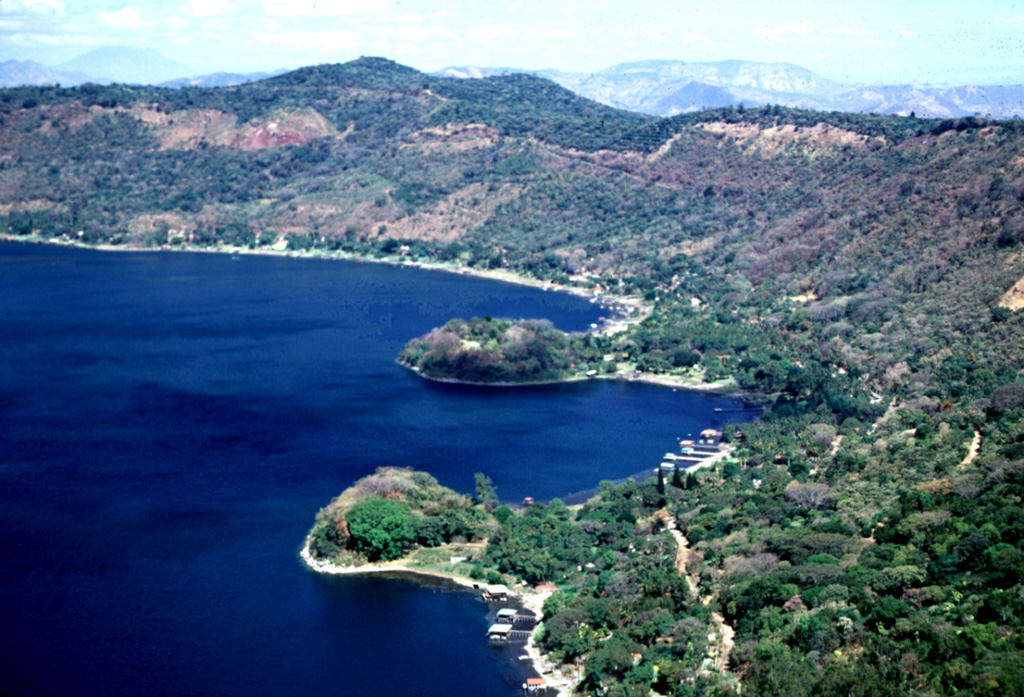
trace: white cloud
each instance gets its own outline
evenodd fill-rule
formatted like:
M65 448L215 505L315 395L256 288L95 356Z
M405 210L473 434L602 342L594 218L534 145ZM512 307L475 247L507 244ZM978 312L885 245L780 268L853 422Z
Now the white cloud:
M394 4L391 0L263 0L264 15L275 17L339 17L357 15L373 15L381 12Z
M707 46L712 46L715 42L710 37L698 34L692 32L688 32L681 37L681 39L684 43L691 44L699 44Z
M193 17L214 17L231 15L236 12L235 4L229 0L188 0L183 10L183 14Z
M184 29L188 26L188 21L183 17L175 15L167 18L165 21L167 27L175 31L180 31Z
M36 33L18 33L4 36L4 40L9 43L33 47L43 46L50 47L65 47L70 45L81 46L86 46L95 44L98 37L84 36L58 36Z
M449 30L419 26L410 24L401 26L389 28L382 32L382 35L389 39L404 42L425 42L434 39L451 39L456 38L457 34Z
M905 26L901 24L897 24L894 28L894 33L902 39L916 39L918 35L915 31L909 29Z
M532 31L525 37L533 40L547 42L555 42L559 41L566 42L577 40L578 36L574 32L568 29L557 27L548 27L548 28Z
M506 25L494 23L475 27L473 27L469 33L472 38L478 41L496 41L511 40L518 37L519 33Z
M264 0L263 5L264 13L269 16L303 16L317 13L317 6L325 4L322 2L317 2L309 0Z
M98 20L101 25L116 29L133 29L151 25L143 22L141 10L137 7L133 6L128 6L116 11L110 12L104 12L102 11L98 13Z
M790 36L796 36L805 37L819 30L818 26L809 20L804 20L800 22L770 27L757 27L753 28L754 33L758 34L771 41L777 41Z
M65 14L66 10L62 0L5 0L0 3L0 14Z
M995 27L1005 29L1009 28L1015 30L1019 30L1024 27L1024 15L1002 15L994 18L992 23Z
M834 33L843 36L855 38L872 39L874 38L874 33L866 30L855 29L848 27L841 27L832 31Z
M346 48L356 44L362 38L358 33L341 29L332 29L323 31L275 31L254 33L253 38L259 45L276 47L310 49L327 51Z

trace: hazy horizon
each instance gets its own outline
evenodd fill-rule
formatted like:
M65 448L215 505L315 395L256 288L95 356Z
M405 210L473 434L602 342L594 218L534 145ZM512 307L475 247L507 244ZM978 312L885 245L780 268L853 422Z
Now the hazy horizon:
M869 0L850 7L796 0L769 5L746 0L724 4L682 4L659 0L633 8L609 1L555 4L521 0L497 8L466 0L436 3L423 0L374 0L361 3L270 0L250 4L229 0L137 1L131 4L106 0L0 0L0 60L31 60L53 68L98 48L117 46L154 50L189 69L183 77L222 72L248 73L348 61L363 55L382 56L429 73L451 66L504 67L528 70L552 69L590 73L623 63L650 60L677 60L694 63L734 60L794 64L833 81L850 84L913 84L923 86L1024 83L1024 8L1009 0L967 8L961 3Z

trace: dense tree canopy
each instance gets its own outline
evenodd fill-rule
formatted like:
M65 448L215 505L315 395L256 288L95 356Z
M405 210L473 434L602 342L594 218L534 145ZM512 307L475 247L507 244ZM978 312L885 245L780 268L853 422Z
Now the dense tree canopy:
M385 560L399 558L416 540L415 530L408 506L391 500L379 498L368 498L353 505L346 513L348 528L355 549L365 554L371 560L381 559Z
M517 321L487 319L454 320L422 337L410 341L399 357L400 362L430 378L480 383L518 383L552 381L585 374L591 366L600 367L608 342L592 335L569 335L555 328L547 320L525 320Z

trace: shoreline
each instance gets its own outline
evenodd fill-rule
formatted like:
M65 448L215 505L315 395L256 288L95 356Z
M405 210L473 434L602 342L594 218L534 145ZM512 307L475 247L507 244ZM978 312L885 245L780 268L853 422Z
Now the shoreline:
M361 566L340 566L328 561L319 561L313 558L309 546L309 541L307 537L299 556L309 568L318 573L333 575L347 575L393 573L404 573L448 580L468 589L477 588L483 583L454 574L409 566L401 560L390 562L368 563Z
M591 332L600 335L619 333L640 322L651 313L652 306L639 298L594 292L578 286L567 286L526 276L507 270L480 269L437 262L404 260L400 258L375 258L342 251L320 251L312 252L234 247L210 248L189 246L173 247L134 247L126 245L100 244L88 244L76 241L28 236L20 237L0 233L0 241L41 244L107 252L170 253L195 253L263 256L350 261L362 263L374 263L442 272L529 287L546 291L563 292L592 300L605 300L610 307L631 308L628 317L608 320ZM544 385L586 381L592 379L617 380L642 383L723 396L752 397L735 386L712 382L688 382L688 378L644 373L638 374L600 374L592 377L580 376L544 381L517 383L481 383L429 377L408 366L404 366L424 379L440 383L493 387L511 387Z
M47 238L29 235L21 236L0 233L0 241L51 245L99 251L149 253L163 252L178 253L194 253L286 257L300 259L318 259L351 261L365 263L377 263L399 267L408 267L474 277L481 279L531 287L547 291L565 292L588 299L606 298L613 305L648 310L652 307L641 299L631 296L620 296L602 292L597 294L582 287L563 285L527 276L505 269L481 269L442 262L413 260L403 257L370 257L347 251L317 250L312 251L278 250L268 248L226 247L213 248L190 246L178 246L140 247L107 243L91 244L69 239ZM607 326L626 322L607 321Z
M319 561L313 558L309 546L309 540L307 536L299 555L308 568L313 572L334 575L382 574L391 573L406 574L444 580L455 583L469 590L479 590L485 583L454 574L409 566L402 558L393 562L371 563L360 566L340 566L327 561ZM525 645L524 650L534 671L545 679L549 688L548 695L553 694L559 697L569 697L578 681L575 677L568 675L539 649L532 631ZM537 618L539 628L543 604L553 592L548 590L525 589L513 591L523 608L533 612Z
M726 397L734 397L752 399L752 395L739 390L737 386L722 383L688 382L688 378L641 373L639 374L602 374L591 376L573 376L557 379L519 382L480 382L430 376L422 373L419 369L396 360L398 364L425 380L441 384L461 385L483 387L512 388L563 384L596 380L613 380L625 382L636 382L675 389L680 389Z

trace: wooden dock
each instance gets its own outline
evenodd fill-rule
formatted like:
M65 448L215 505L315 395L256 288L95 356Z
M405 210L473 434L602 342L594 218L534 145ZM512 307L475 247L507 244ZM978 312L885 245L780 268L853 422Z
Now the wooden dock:
M675 467L675 463L679 463L681 472L688 473L699 469L705 465L709 459L723 452L723 446L718 442L713 443L697 443L693 446L689 446L692 452L685 454L671 454L672 467L664 467L667 461L664 457L661 463L656 466L641 471L629 476L612 480L613 485L619 485L631 479L639 483L644 482L653 477L657 476L658 470L662 469L666 475L670 475ZM560 498L567 505L577 505L582 504L597 494L600 489L596 487L576 492Z

